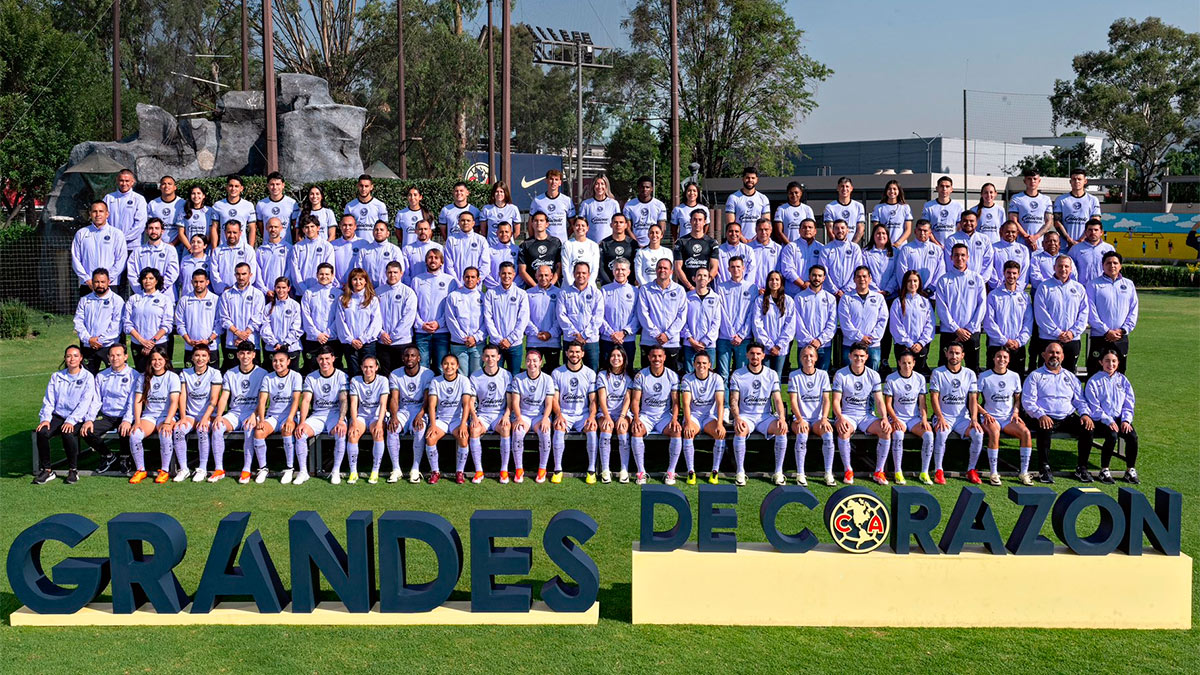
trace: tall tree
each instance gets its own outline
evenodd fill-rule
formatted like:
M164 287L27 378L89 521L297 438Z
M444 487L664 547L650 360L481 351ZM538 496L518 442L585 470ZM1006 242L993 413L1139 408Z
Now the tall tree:
M1063 122L1103 131L1113 143L1112 155L1115 160L1131 167L1131 193L1144 198L1155 187L1168 150L1200 136L1200 36L1163 23L1159 18L1151 17L1141 22L1126 18L1115 21L1108 31L1108 50L1081 53L1073 59L1074 81L1056 80L1051 102L1055 123Z
M689 142L694 160L699 162L704 176L723 176L732 173L735 159L752 160L767 170L780 164L794 141L790 141L793 127L816 106L812 88L833 74L829 68L804 53L802 32L778 0L681 0L678 4L680 99L681 129L695 130ZM651 72L641 82L645 96L634 103L646 113L661 115L669 101L669 4L663 0L638 0L623 25L630 33L635 52L649 62Z

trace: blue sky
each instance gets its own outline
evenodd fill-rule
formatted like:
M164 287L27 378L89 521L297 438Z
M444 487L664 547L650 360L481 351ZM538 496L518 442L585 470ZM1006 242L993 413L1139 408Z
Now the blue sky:
M988 5L987 12L972 2L870 2L862 0L808 1L791 0L785 3L789 13L806 33L807 52L836 71L815 93L819 107L795 129L800 143L859 139L908 137L914 131L924 136L962 136L962 89L1049 95L1055 79L1072 77L1071 58L1080 52L1105 49L1107 28L1115 18L1157 16L1188 31L1200 32L1200 0L1078 1ZM513 21L592 33L595 43L628 48L628 41L620 25L632 3L627 0L516 0ZM1028 105L1018 98L1017 117L1025 115L1031 128L1037 126L1038 104ZM989 122L1003 125L1007 112L996 108Z

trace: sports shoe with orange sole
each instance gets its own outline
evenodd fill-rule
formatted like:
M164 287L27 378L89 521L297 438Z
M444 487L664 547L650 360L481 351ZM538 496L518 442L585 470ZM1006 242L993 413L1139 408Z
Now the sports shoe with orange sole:
M505 484L509 483L509 475L508 471L501 471L499 477L499 481L501 484Z
M475 472L471 482L474 484L479 484L483 482L485 476L482 471Z
M875 472L871 475L874 482L880 485L888 485L888 480L884 472L880 471L881 472Z
M524 477L525 473L523 468L517 468L515 471L513 482L519 484L524 482Z
M854 480L854 472L851 470L845 470L843 477L843 482L848 485L853 484Z
M227 473L223 470L218 469L213 471L211 475L207 478L207 482L211 483L215 483L225 478Z
M170 475L167 471L159 470L156 475L154 482L157 484L162 484L168 482L170 479Z
M937 469L934 476L933 483L940 485L945 485L946 483L944 475L944 471L941 469Z
M546 482L547 471L543 468L539 468L536 473L535 482L539 484Z
M248 471L241 471L240 475L238 480L239 484L248 484L251 480L252 474Z
M130 478L128 483L132 484L140 484L148 476L147 472L143 470L136 471Z

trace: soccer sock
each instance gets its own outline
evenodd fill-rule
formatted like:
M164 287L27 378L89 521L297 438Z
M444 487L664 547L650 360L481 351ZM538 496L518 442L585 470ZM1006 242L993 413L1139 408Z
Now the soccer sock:
M512 443L511 438L507 436L503 436L500 440L500 458L501 462L500 471L507 472L512 452Z
M987 454L990 474L994 475L998 473L998 460L999 448L987 448Z
M144 442L145 434L139 429L135 429L130 435L130 451L137 471L145 471L144 452Z
M605 472L609 472L611 468L612 432L599 432L599 445L601 470Z
M631 440L632 444L632 449L635 462L638 473L644 473L644 463L645 451L644 438L639 436L633 436ZM625 461L623 457L623 469Z
M248 472L252 469L254 456L258 455L260 466L265 466L266 443L265 439L253 438L253 453L246 453L243 465L243 472Z
M850 440L847 438L839 438L837 439L838 451L840 456L844 471L852 471L851 464L851 449Z
M244 457L253 459L254 450L254 434L252 431L244 432L243 439L243 449ZM264 456L265 454L265 440L264 442Z
M386 448L392 470L395 471L400 469L399 450L399 446L400 442L398 433L390 433L386 435Z
M618 435L618 448L621 470L627 470L629 463L631 442L629 433Z
M346 453L346 436L335 436L335 444L333 464L331 471L333 473L340 473L343 460Z
M225 429L224 425L219 422L212 425L211 442L211 448L214 460L214 470L223 471L223 459L225 447ZM202 467L206 465L205 461L202 465Z
M426 444L425 448L425 452L428 458L430 469L432 473L440 473L440 466L437 445L435 444Z
M922 436L921 454L922 468L922 473L927 473L929 468L932 457L932 451L934 440L934 433L931 431L925 431Z
M933 454L934 456L934 466L935 470L943 470L943 460L946 448L947 441L951 430L946 431L935 433Z
M588 473L594 473L596 469L597 443L598 443L597 432L593 431L585 432L586 449L588 458Z
M465 470L467 460L469 453L469 447L461 447L456 444L456 454L455 458L456 464L456 472L464 472Z
M823 464L825 473L832 473L834 460L835 448L835 444L832 433L827 433L822 435L822 446Z
M554 462L554 468L555 472L561 472L562 468L561 463L562 458L565 447L565 438L566 432L561 430L555 429L552 435L552 443Z
M524 431L514 435L512 441L512 450L514 465L516 470L523 470L523 457L525 445L525 438L526 432Z
M713 472L719 472L721 463L725 452L725 439L717 439L714 441L713 454Z
M208 462L211 452L211 437L209 433L201 432L197 430L198 458L198 470L207 471L208 467Z
M414 431L411 439L413 459L412 471L420 471L420 463L424 456L425 450L424 437L422 433Z
M694 457L695 453L694 438L682 438L682 448L686 466L689 473L694 473L695 469Z
M969 453L968 470L975 470L978 460L982 451L982 446L984 438L982 433L972 430L969 435L970 440Z
M159 432L158 437L159 438L160 464L162 470L169 472L171 460L174 453L173 440L168 433ZM186 466L185 464L180 467Z
M469 449L473 462L476 473L480 473L483 471L482 466L482 446L480 438L476 437L469 438Z
M884 471L891 446L891 440L885 437L877 439L875 471L876 473Z
M735 435L733 446L734 448L736 473L744 473L744 462L746 451L746 437Z
M299 472L307 475L308 471L309 435L302 432L301 436L296 441L294 445Z
M891 451L894 470L897 473L902 473L903 441L904 432L895 431L892 435Z
M782 473L786 451L787 438L785 433L774 437L774 447L775 473Z
M182 470L187 468L186 454L187 450L186 441L186 435L191 429L190 425L178 424L174 428L172 433L173 437L173 443L176 460Z
M1019 447L1020 459L1020 473L1028 473L1030 461L1032 453L1032 447Z
M794 450L794 457L796 465L796 470L798 474L804 474L804 465L806 460L808 436L807 434L798 434L795 441Z
M677 437L670 437L669 442L668 472L672 474L676 473L678 461L681 453L681 439Z
M548 462L551 450L552 441L549 434L544 434L539 431L537 434L538 440L539 466L539 470L543 470L547 469Z
M381 440L374 440L372 446L372 472L378 472L381 466L385 447L385 442Z
M287 469L291 470L295 468L294 464L295 456L295 438L289 435L282 438L286 461L287 461Z
M358 460L360 449L360 442L357 441L352 443L347 440L347 448L348 470L351 474L357 473Z

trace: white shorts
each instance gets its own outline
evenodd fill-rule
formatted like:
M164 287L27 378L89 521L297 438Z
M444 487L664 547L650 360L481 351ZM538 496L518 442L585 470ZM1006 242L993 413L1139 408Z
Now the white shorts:
M669 425L674 419L669 412L655 418L651 418L643 415L638 418L641 423L645 426L648 434L660 434L664 432L667 425Z
M400 406L397 410L394 419L398 421L398 433L412 433L412 421L421 415L422 409L422 405L418 405Z
M502 420L506 418L505 411L498 412L476 412L476 419L483 425L485 433L496 431L499 424Z
M762 417L752 416L739 416L737 420L744 420L750 427L752 433L756 432L769 437L774 437L768 432L769 428L777 419L773 416L766 416Z
M444 433L449 433L453 430L458 428L462 423L462 419L461 415L456 415L450 420L435 419L434 425Z
M913 433L913 428L922 422L922 418L918 415L908 417L900 417L899 420L905 425L906 433Z
M165 410L157 416L147 416L143 415L141 419L143 421L152 421L156 428L165 422L167 419L166 411Z
M952 427L951 431L963 438L968 438L968 431L971 421L967 414L947 420L951 423Z
M590 419L585 413L583 416L562 415L558 418L565 421L568 427L566 432L579 432L583 431L584 424Z
M245 431L243 426L250 417L255 414L255 411L248 411L244 412L230 411L223 415L221 419L225 420L232 428L233 431Z
M535 425L533 419L523 415L519 415L513 429L515 430L516 426L522 426L526 429L526 433L534 431ZM538 414L537 419L541 419L542 415Z
M340 420L336 411L331 413L311 415L302 422L312 429L314 436L318 436L326 431L332 433L334 426L335 428Z
M699 417L692 416L690 419L697 424L702 431L710 422L718 421L717 417L710 415L703 415Z
M362 422L366 427L370 427L372 424L376 423L379 419L378 414L369 414L366 416L360 414L356 416L356 420Z
M270 426L273 432L279 431L280 429L287 420L268 416L263 420L266 424Z
M860 417L851 415L843 415L854 423L857 431L862 433L866 433L870 426L879 421L879 418L871 414L867 414Z

